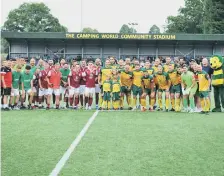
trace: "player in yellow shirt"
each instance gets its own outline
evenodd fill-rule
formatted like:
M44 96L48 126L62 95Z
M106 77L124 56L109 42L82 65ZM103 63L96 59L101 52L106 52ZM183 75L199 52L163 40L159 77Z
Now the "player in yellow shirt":
M178 71L174 69L174 65L170 64L168 69L169 69L168 73L171 83L170 95L172 108L171 111L175 111L179 112L181 110L180 107L180 101L181 85L181 75Z
M154 71L154 73L157 73L158 71L158 67L160 64L160 59L158 58L156 59L155 60L154 65L152 67Z
M164 73L162 65L159 65L158 67L158 71L155 75L155 78L158 85L158 101L159 107L158 111L163 109L162 98L162 93L165 92L165 102L166 110L168 113L169 105L169 97L170 93L169 92L171 83L170 80L169 76L165 71Z
M104 82L107 78L108 75L109 79L111 78L112 74L112 69L110 64L110 60L108 58L105 62L105 67L102 67L98 76L98 81L99 85L101 85L102 86ZM99 111L102 107L103 98L102 94L103 92L101 88L101 94L99 96Z
M175 67L174 63L171 62L171 58L170 57L166 57L166 62L163 66L164 72L166 72L166 74L169 70L169 65L171 64L175 69Z
M147 95L149 98L149 104L150 108L148 108L152 111L153 111L153 107L155 103L155 99L154 94L155 96L154 89L154 79L152 75L149 75L148 70L144 70L144 74L142 78L140 79L142 79L142 83L144 92L143 91L142 97L146 99Z
M151 65L149 61L146 61L145 64L145 68L150 76L154 74L154 70L155 69L151 68Z
M128 109L130 110L132 109L131 104L131 94L132 82L133 74L130 70L130 66L129 65L125 65L124 70L121 70L120 72L120 76L121 90L120 109L123 110L124 102L124 96L126 96L126 100L129 107Z
M201 65L197 65L198 82L199 84L199 95L202 109L201 113L204 114L208 114L210 109L210 105L209 92L210 82L210 78L207 72L206 72L202 70L202 66Z
M116 61L114 57L112 57L114 56L110 57L109 61L110 59L110 64L112 69L116 69L118 66L116 63Z
M132 87L133 97L133 110L136 110L137 96L139 96L139 102L141 105L142 111L145 111L146 109L146 100L143 96L142 98L143 90L142 83L142 79L141 79L144 74L143 73L142 69L140 69L140 65L135 65L135 70L133 72L133 83Z
M112 83L111 78L108 74L106 77L106 79L103 83L102 86L103 93L102 94L103 98L102 109L107 109L108 111L111 107L111 99Z
M120 97L121 91L120 80L118 71L114 70L116 71L113 70L112 86L112 100L113 108L114 110L118 110L120 107Z

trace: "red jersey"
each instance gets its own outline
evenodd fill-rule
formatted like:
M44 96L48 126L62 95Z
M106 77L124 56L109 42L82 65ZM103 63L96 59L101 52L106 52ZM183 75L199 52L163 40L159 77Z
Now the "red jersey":
M82 67L81 66L80 71L82 74L85 73L88 68L86 67ZM81 85L86 85L86 81L82 78L81 77L80 84Z
M5 86L8 88L11 88L12 84L12 72L10 67L1 67L1 77L4 77ZM2 80L1 81L1 87L3 87Z
M68 77L70 78L70 86L75 87L73 88L77 88L80 87L80 83L82 78L82 76L81 72L78 72L78 73L74 71L72 71L70 72Z
M47 78L46 80L47 76L47 71L46 70L42 70L41 72L40 70L39 77L40 81L43 88L47 89L48 87Z
M96 71L94 71L96 70L92 71L88 69L87 69L85 73L86 73L86 78L85 76L86 80L86 87L91 88L95 88L95 81L97 74L96 76Z
M49 80L49 82L53 85L49 85L49 87L55 89L59 89L60 87L61 76L61 72L60 71L56 72L55 69L51 69L53 70L50 70L48 74Z

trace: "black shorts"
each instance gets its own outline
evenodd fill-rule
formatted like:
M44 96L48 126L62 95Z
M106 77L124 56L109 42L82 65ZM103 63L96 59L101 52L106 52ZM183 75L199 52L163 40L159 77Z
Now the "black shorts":
M2 88L1 89L1 95L4 96L2 95L10 96L11 94L11 88L4 88L6 89Z

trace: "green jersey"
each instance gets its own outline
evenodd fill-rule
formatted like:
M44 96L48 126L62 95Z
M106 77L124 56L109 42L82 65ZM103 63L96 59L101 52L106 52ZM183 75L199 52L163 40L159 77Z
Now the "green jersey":
M63 79L61 80L67 83L68 76L70 72L70 69L65 69L64 68L60 69L60 70L62 77L61 79Z
M36 66L32 66L34 67L31 67L30 73L31 72L33 76L36 71L37 67Z
M19 85L21 77L21 73L16 71L13 71L12 74L12 85L13 89L18 89L19 87Z
M31 82L33 79L33 74L31 72L27 74L28 73L23 72L21 76L21 81L24 85L24 89L27 90L31 89Z
M193 83L194 78L195 80L193 72L189 71L186 72L188 73L182 73L181 77L182 83L184 83L185 84L187 88L191 87Z

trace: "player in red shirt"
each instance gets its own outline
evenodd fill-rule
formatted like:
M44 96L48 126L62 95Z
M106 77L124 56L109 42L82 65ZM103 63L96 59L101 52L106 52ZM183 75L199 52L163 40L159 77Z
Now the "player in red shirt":
M95 94L95 83L97 79L96 71L96 67L94 67L93 63L91 60L88 64L88 67L86 71L85 70L86 76L84 78L86 82L85 94L86 110L90 109L91 110L92 103L93 99L93 95Z
M8 106L8 101L10 97L11 93L12 81L12 71L10 67L10 63L11 62L7 61L5 66L1 67L1 94L3 97L3 110L8 110L6 111L10 110Z
M80 67L81 66L77 65L76 66L72 68L71 72L69 74L68 78L69 94L70 106L71 106L75 105L74 106L75 111L78 107L79 101L80 86L80 82L82 77L82 75L80 71ZM74 99L75 97L75 101L74 103Z
M87 69L86 65L86 61L84 60L82 60L80 66L80 70L82 74L82 78L80 82L80 98L81 108L83 108L83 106L85 106L87 102L86 101L84 105L84 97L84 96L86 84L86 82L83 77L87 76L85 74L85 73Z
M56 98L56 109L59 109L60 99L60 82L61 78L60 65L58 64L56 64L54 68L48 72L47 78L48 86L48 96L47 109L46 107L47 111L50 107L50 102L52 93L54 93Z
M101 61L98 57L95 61L95 65L97 78L95 84L95 97L96 109L98 109L99 98L99 94L101 90L100 89L100 85L98 83L98 76L100 72L101 66Z
M43 103L43 97L44 95L45 99L47 99L48 93L48 87L47 76L49 68L49 64L45 63L44 68L44 70L40 71L39 76L39 95L38 93L39 99L39 108L43 108L42 101Z

